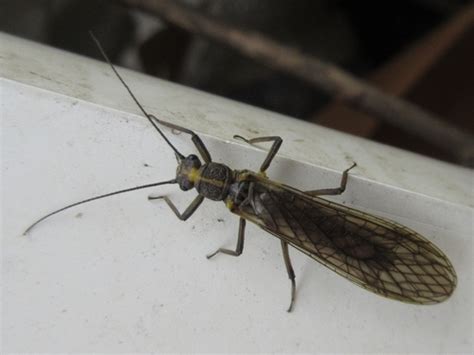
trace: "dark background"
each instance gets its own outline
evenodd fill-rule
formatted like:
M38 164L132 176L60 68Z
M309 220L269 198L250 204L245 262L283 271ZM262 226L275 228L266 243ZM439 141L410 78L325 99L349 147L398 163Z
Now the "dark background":
M474 133L474 25L467 26L460 35L449 37L435 36L469 5L470 1L456 0L357 1L345 0L308 0L290 1L268 0L196 0L186 2L203 12L235 26L258 31L276 40L338 65L360 77L376 83L382 88L416 103L462 129ZM230 49L164 23L152 16L122 5L118 1L80 0L1 0L0 5L0 30L99 59L99 53L88 36L90 28L94 31L115 63L206 91L299 118L448 161L453 161L453 157L420 139L371 117L363 117L349 110L341 109L340 105L316 88L290 76L264 67ZM404 84L396 84L400 78L409 77L410 65L431 63ZM429 50L433 45L445 45L445 49L433 59L433 55ZM412 52L414 47L427 45L428 50ZM403 62L401 58L411 53L410 60ZM398 63L402 65L395 69L390 66Z

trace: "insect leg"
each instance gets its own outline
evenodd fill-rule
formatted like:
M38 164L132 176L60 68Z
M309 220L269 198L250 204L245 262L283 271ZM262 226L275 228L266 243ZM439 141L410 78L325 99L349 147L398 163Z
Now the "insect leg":
M357 165L354 161L352 166L345 170L343 172L341 180L340 186L336 188L321 189L308 191L304 191L306 192L304 193L312 196L329 195L338 195L342 194L345 190L347 183L348 176L348 172Z
M244 238L246 221L244 218L240 218L238 235L238 239L237 243L236 250L232 250L221 248L212 253L207 255L207 259L211 258L220 252L228 255L235 256L239 256L242 254L244 243Z
M203 202L204 198L202 195L198 195L191 203L182 214L179 212L175 205L171 202L167 196L149 196L148 198L149 200L162 199L166 202L171 209L179 219L184 221L188 219L197 209L200 205Z
M208 163L212 161L210 154L208 150L202 141L199 136L192 131L186 128L161 120L157 118L154 115L150 114L148 116L155 121L160 124L175 130L191 135L192 141L196 147L204 161Z
M272 136L260 137L251 139L247 139L243 137L238 135L234 135L234 138L242 140L249 144L252 144L262 142L273 142L273 143L267 156L262 164L260 168L260 172L265 172L268 167L280 148L283 141L281 137L277 136Z
M289 309L288 307L287 312L291 312L294 304L296 287L295 280L295 275L291 262L289 254L288 245L288 243L282 240L281 243L283 255L284 260L288 275L288 276L291 281L292 286L291 289L291 299Z

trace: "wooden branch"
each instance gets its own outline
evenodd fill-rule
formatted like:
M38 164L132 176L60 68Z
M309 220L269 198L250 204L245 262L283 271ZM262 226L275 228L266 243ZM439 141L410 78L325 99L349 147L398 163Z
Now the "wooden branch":
M383 93L376 88L331 64L320 60L312 56L306 55L295 49L281 44L254 31L242 30L211 18L175 1L163 0L122 0L123 3L153 14L171 23L195 34L200 35L236 50L240 53L272 68L286 72L310 83L337 99L358 110L376 116L382 120L416 135L422 139L451 153L459 162L474 167L474 136L464 132L413 104Z
M368 75L367 81L381 90L398 97L405 95L419 82L421 78L429 72L446 53L460 41L473 25L474 11L474 4L470 4L460 9L454 16L419 40L408 46L394 56L388 61ZM334 100L309 119L318 124L360 136L370 137L379 125L379 120L360 111L356 111L346 106L338 100Z

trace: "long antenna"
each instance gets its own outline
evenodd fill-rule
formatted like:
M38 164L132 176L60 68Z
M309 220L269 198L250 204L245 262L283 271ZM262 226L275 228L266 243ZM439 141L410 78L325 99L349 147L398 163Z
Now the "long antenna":
M80 201L66 206L50 213L42 217L35 222L27 228L23 234L24 236L28 233L38 224L49 217L68 209L85 203L115 195L123 193L142 189L168 184L173 184L177 183L176 178L171 180L148 184L116 191L109 193L97 196Z
M121 82L128 92L137 105L148 120L158 132L166 142L174 151L181 161L185 158L171 143L161 130L149 116L149 115L145 110L124 80L118 72L107 55L105 51L99 41L95 36L92 31L88 31L91 37L97 46L102 55L106 61L110 66L115 74Z

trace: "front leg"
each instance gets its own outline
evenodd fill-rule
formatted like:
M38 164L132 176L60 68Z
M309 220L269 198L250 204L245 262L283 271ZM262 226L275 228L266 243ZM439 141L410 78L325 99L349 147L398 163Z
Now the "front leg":
M281 137L277 136L273 136L259 137L251 139L247 139L243 137L238 135L234 135L234 139L240 139L244 141L249 144L252 144L262 142L273 142L273 143L267 156L260 168L260 173L265 173L270 164L280 148L283 141Z
M180 213L176 207L167 196L149 196L148 199L151 200L159 199L163 199L175 214L180 220L185 221L195 212L202 202L203 202L204 198L202 195L198 195L191 203L182 214Z
M161 120L157 118L153 115L149 113L148 117L160 124L183 133L191 135L192 141L203 159L206 164L212 161L210 154L206 147L198 135L193 132L193 131L183 127Z
M352 166L345 170L343 172L341 180L340 186L336 188L321 189L308 191L304 191L306 192L304 193L312 196L329 195L338 195L342 194L345 190L347 183L348 176L348 172L352 169L358 165L354 162Z

